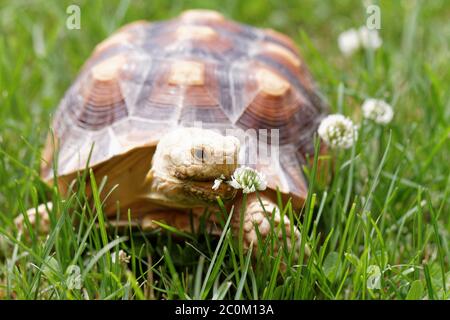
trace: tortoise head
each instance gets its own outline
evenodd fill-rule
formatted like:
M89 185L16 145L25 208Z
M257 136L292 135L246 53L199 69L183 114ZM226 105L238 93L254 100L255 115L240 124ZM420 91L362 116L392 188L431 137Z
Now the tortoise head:
M172 207L195 207L215 203L218 196L225 201L232 199L237 192L225 182L217 188L212 189L216 178L229 179L237 167L240 143L236 137L222 135L214 131L200 128L178 128L162 137L157 146L152 162L152 168L149 175L152 180L152 199Z

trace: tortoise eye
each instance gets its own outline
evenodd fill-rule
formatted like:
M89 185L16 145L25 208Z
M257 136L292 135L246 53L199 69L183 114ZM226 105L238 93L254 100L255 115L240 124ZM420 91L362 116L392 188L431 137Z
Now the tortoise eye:
M195 159L197 159L199 161L204 162L206 159L207 161L208 155L203 148L194 148L192 152Z

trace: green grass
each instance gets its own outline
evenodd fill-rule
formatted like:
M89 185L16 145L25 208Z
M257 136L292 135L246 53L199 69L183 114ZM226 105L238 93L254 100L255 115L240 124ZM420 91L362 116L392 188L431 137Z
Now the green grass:
M271 242L259 243L255 259L250 259L226 227L220 239L210 237L201 230L193 236L169 232L106 232L101 203L107 192L99 180L94 204L88 203L82 187L63 201L57 190L46 187L38 178L40 153L49 125L50 115L95 45L121 25L137 19L157 20L173 16L187 7L187 1L79 1L82 17L81 31L65 29L65 9L72 1L0 1L0 299L222 299L448 299L450 287L449 261L450 117L450 4L446 1L381 1L383 47L372 54L363 51L350 58L344 58L337 49L336 40L339 33L351 27L358 27L365 23L365 10L362 1L226 1L191 1L189 7L208 7L218 9L230 17L256 26L277 28L294 38L332 110L349 116L361 125L359 140L352 151L337 152L333 163L334 173L329 185L317 181L311 189L300 220L288 203L280 203L284 213L299 224L304 241L311 249L311 258L296 260L293 253L286 249L275 255ZM28 238L20 238L13 225L13 218L28 208L50 200L54 202L51 231L47 237L39 237L35 229ZM361 103L368 96L384 98L394 106L395 116L392 123L384 127L361 120ZM71 289L69 284L73 268L78 265L82 279L82 289ZM110 256L121 249L132 257L128 265L112 261ZM78 183L91 180L87 171ZM304 168L313 177L314 168ZM222 212L226 224L227 212ZM299 253L305 255L303 245Z

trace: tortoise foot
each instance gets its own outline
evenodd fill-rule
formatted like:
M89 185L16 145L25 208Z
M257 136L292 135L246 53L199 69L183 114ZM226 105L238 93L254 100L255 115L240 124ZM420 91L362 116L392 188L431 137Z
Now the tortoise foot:
M264 245L265 241L270 237L273 242L274 255L278 254L278 252L282 247L284 243L289 251L294 250L295 254L299 251L301 240L301 235L297 226L291 224L288 216L281 217L280 211L277 205L271 201L265 198L259 200L256 198L249 200L244 217L243 232L244 248L248 250L253 245L253 254L257 255L259 246ZM240 225L239 215L236 215L233 226L238 233ZM272 244L269 243L267 248L271 248ZM286 242L283 241L285 236Z

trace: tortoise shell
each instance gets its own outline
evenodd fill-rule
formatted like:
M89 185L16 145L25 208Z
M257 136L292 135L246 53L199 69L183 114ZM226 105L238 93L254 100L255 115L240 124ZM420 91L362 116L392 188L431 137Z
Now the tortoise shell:
M179 126L196 126L200 121L203 127L224 131L229 128L254 129L266 129L270 138L270 129L279 129L279 162L269 165L257 165L266 175L271 189L279 188L281 192L304 198L307 185L301 169L307 154L313 154L313 135L327 108L319 96L315 84L294 43L289 37L272 30L264 30L227 20L218 12L203 10L190 10L171 20L154 23L139 21L126 25L98 45L61 101L53 121L53 132L48 140L43 156L42 176L44 180L51 181L53 177L53 152L57 150L57 176L67 175L85 169L89 156L90 166L98 165L141 146L156 145L162 135Z

